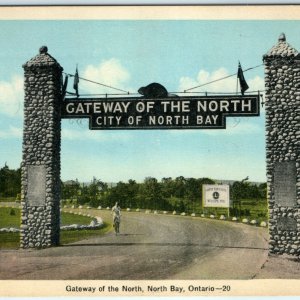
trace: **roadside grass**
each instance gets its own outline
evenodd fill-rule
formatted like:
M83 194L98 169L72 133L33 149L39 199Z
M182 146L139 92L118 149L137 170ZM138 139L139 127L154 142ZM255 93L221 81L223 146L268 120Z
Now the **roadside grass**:
M19 248L20 240L20 233L11 233L1 232L0 235L0 250L7 249L17 249Z
M268 208L266 199L240 199L240 205L236 202L235 207L230 209L230 218L235 217L240 220L246 218L253 220L255 219L259 222L268 220ZM228 209L224 208L198 208L196 212L204 213L206 215L214 214L217 218L221 215L225 215L227 217L228 213Z
M18 228L20 227L20 223L21 219L20 214L20 209L16 208L2 207L0 207L0 228L7 228L11 227Z
M112 224L110 223L104 222L104 226L100 229L84 230L75 230L61 231L60 234L60 244L67 244L82 240L84 240L92 237L96 237L104 234L108 232L112 229Z
M16 197L0 197L0 202L16 202Z
M99 236L103 235L108 232L112 229L112 224L104 222L104 226L100 229L90 230L71 230L61 231L60 234L60 244L62 245L71 243L83 240L90 238ZM0 250L7 249L18 249L20 244L20 234L18 233L0 233Z
M104 221L104 225L101 229L79 230L62 230L60 233L60 244L66 244L105 234L112 229L112 224ZM14 208L0 207L0 228L20 228L20 214L21 212L19 208ZM0 249L18 249L20 242L20 233L0 232ZM84 216L76 215L64 212L61 212L61 224L64 225L78 224L81 225L87 225L91 222L91 218Z
M89 217L77 215L71 214L72 213L61 212L61 225L65 226L66 225L76 224L81 225L89 225L91 221L91 218Z
M0 228L4 228L4 227L8 228L11 227L18 228L20 227L21 213L20 208L0 207ZM81 225L86 225L90 224L92 218L84 216L76 215L69 213L61 212L61 225L65 226L66 225L76 224Z

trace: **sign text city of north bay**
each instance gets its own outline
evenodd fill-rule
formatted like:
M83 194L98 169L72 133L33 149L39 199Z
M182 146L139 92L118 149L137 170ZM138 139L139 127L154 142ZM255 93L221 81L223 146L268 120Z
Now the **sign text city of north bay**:
M67 99L62 102L61 109L61 118L90 118L90 129L197 129L226 128L226 116L259 116L259 95L253 95L249 96L222 96L190 97L175 97L154 99L132 98L121 98L97 99L93 98L79 99Z

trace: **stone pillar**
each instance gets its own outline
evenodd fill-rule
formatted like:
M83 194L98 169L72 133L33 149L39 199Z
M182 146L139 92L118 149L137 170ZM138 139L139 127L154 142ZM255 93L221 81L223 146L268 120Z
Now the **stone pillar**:
M42 46L39 51L40 53L23 65L25 76L24 89L25 89L24 112L23 149L22 172L22 197L21 202L22 206L21 229L21 248L39 248L53 246L59 244L60 221L60 153L61 125L60 112L61 90L61 82L62 68L55 59L47 53L47 46Z
M269 252L279 254L300 255L300 150L300 56L297 51L287 43L285 35L281 34L277 43L264 57L265 70L266 106L266 151L267 171L268 193L269 217L269 232L270 236L269 245Z

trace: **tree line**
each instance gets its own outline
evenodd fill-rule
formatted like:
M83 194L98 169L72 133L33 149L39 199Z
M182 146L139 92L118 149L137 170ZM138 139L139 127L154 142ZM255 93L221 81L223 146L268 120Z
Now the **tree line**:
M134 208L171 211L172 210L183 212L194 212L202 210L202 184L215 184L215 181L209 178L187 178L180 176L175 178L167 177L159 181L155 178L151 177L146 177L142 183L138 183L131 179L127 182L119 182L112 186L108 186L108 184L94 178L89 185L82 185L77 181L73 181L63 185L62 192L62 199L65 199L66 203L71 203L81 205L88 205L92 207L112 207L116 201L123 208ZM246 181L236 181L230 187L230 198L238 202L240 199L266 199L266 182L259 185L252 184Z
M189 212L200 210L202 205L202 184L215 184L215 181L209 178L187 178L180 176L175 178L167 177L161 179L160 181L153 177L146 177L143 182L139 183L131 179L126 182L119 182L113 185L110 185L94 177L89 184L80 183L77 179L66 182L61 182L61 198L64 203L76 205L87 205L93 207L112 207L113 204L118 201L122 208L134 208L158 210L172 210ZM6 165L0 169L0 197L10 197L19 198L21 187L21 172L20 168L15 170L11 169ZM252 184L247 181L236 181L230 187L230 196L232 200L249 199L266 199L266 182L259 185Z

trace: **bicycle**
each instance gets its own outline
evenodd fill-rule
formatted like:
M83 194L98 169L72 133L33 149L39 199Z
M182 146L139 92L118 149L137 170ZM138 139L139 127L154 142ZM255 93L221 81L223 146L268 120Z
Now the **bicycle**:
M114 221L113 228L114 226L115 232L116 235L119 234L120 224L120 216L115 216Z

